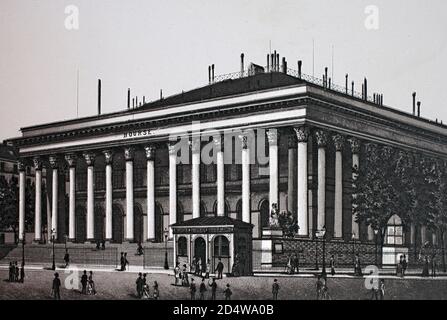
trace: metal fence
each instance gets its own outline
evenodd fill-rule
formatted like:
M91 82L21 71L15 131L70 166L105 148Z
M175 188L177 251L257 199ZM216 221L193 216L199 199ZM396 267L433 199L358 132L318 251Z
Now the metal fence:
M118 264L118 255L117 248L107 248L104 250L98 250L90 248L68 247L67 248L70 258L70 265L86 266L91 265L97 266L112 267L116 268ZM28 264L41 263L51 265L53 260L53 248L50 246L46 247L25 247L25 262ZM17 247L2 259L3 264L15 261L21 262L22 258L22 251L21 247ZM65 253L65 248L61 247L54 247L54 259L56 266L65 265L64 259Z
M167 248L167 249L159 247L145 248L143 258L143 268L163 268L165 263L165 256L167 251L167 257L169 268L173 268L174 261L173 260L173 248Z

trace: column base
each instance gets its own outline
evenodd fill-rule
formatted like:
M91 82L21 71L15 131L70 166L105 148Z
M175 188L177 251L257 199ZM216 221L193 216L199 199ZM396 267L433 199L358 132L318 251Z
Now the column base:
M42 239L34 239L32 243L35 244L43 244L43 243Z
M93 244L97 242L97 240L95 239L88 239L83 243L86 244Z
M127 238L123 240L123 243L129 244L132 243L137 243L137 241L133 239L129 239Z
M67 242L74 243L76 242L76 238L70 239L71 238L67 239Z

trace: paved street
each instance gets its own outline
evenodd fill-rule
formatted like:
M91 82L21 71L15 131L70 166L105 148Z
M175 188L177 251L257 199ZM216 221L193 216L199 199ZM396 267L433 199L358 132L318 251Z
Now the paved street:
M226 278L218 281L218 299L223 299L224 286L229 283L233 292L233 300L262 299L271 299L271 284L276 276L280 285L279 299L301 299L306 300L315 298L315 278L310 275L286 276L263 275L254 277ZM94 296L81 295L79 289L67 289L65 284L70 282L70 278L66 282L66 277L79 278L71 269L66 273L62 270L58 270L61 277L62 286L61 295L63 299L136 299L135 292L135 281L137 276L136 272L124 272L97 270L93 271L98 294ZM447 299L447 281L445 277L433 279L422 279L415 277L407 279L397 279L391 276L386 276L386 300L407 299ZM25 283L11 283L7 282L8 274L8 269L0 268L0 299L50 299L53 271L37 269L27 270ZM369 298L369 293L364 284L364 279L342 275L335 278L328 278L328 288L333 299L365 300ZM159 270L158 273L148 273L148 281L151 285L155 281L159 282L160 299L189 299L189 290L185 287L173 287L173 276L166 274L164 270ZM200 278L194 277L196 282L200 282ZM207 291L208 298L211 291Z

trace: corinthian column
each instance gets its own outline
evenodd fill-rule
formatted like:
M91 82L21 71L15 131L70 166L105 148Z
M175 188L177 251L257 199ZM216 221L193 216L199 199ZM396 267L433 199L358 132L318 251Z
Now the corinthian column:
M309 130L308 127L303 126L294 128L296 134L297 140L297 187L298 185L297 195L298 227L299 225L298 235L306 237L309 236L309 228L308 205L308 174L307 151L307 146L309 134Z
M52 230L52 235L54 235L54 239L58 239L58 160L57 156L53 155L49 157L49 159L50 165L52 169L52 192L51 215L51 226L50 230Z
M323 130L319 130L315 132L318 148L318 180L317 201L318 205L317 218L317 229L320 230L325 226L325 215L326 205L325 201L326 195L326 155L325 150L327 143L327 134Z
M106 208L105 217L105 239L110 242L113 238L113 217L112 219L113 213L113 186L112 175L113 151L111 150L104 150L103 153L105 158L106 170L106 193L105 204Z
M87 227L86 229L87 233L87 241L94 241L95 237L94 230L94 167L95 153L84 153L84 157L87 165L87 213L86 217Z
M193 136L190 144L192 153L192 194L192 213L194 219L200 217L200 160L201 144L200 137L195 137Z
M293 135L288 137L288 185L287 206L287 210L297 215L298 218L297 203L296 179L297 169L297 143L295 135Z
M76 167L76 154L67 154L65 156L69 169L69 224L68 241L75 241L75 181L76 177L75 173Z
M168 143L169 161L169 225L176 224L177 206L177 152L176 143L170 142ZM173 228L169 227L169 236L170 240L173 236L172 229Z
M276 203L279 210L279 190L278 186L279 182L278 165L278 144L279 134L277 129L270 129L266 132L267 136L269 145L269 196L270 207L271 206Z
M353 171L352 176L353 182L356 178L358 174L356 173L359 168L359 162L360 144L360 140L356 138L353 137L349 139L349 141L351 146L352 158L352 165ZM356 220L357 217L354 211L355 209L355 205L353 205L352 208L353 209L352 216L352 233L354 237L357 241L360 237L359 232L359 226ZM352 197L355 198L355 194L353 194Z
M241 135L240 138L242 142L242 219L244 222L251 223L250 200L250 155L249 140L248 142L249 137L245 135Z
M224 187L225 189L224 174L224 155L222 138L220 135L217 137L215 137L214 141L217 150L216 154L217 170L217 177L216 181L217 185L217 216L225 216L225 194Z
M147 240L151 241L155 240L155 179L155 162L154 164L155 156L155 150L156 150L154 145L145 146L145 150L147 163L147 231Z
M25 223L25 191L26 183L25 168L26 168L25 164L23 160L19 160L18 162L19 178L19 241L24 241Z
M133 147L128 147L124 149L124 153L126 164L126 229L125 240L131 243L134 239L134 195L133 172L133 165L134 151L135 151Z
M41 202L42 196L42 160L38 157L34 157L33 161L35 172L35 229L35 234L34 241L39 243L42 239L41 235L42 236L41 232L42 228L41 220L42 216L41 212L42 208Z
M335 192L334 215L334 238L342 238L343 234L343 174L342 167L343 169L342 158L342 152L345 141L343 135L337 134L333 136L336 153L335 166Z

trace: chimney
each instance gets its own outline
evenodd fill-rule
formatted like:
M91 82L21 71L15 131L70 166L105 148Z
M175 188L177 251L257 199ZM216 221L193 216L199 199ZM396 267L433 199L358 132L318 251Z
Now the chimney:
M378 102L376 102L376 93L374 93L373 96L373 102L376 104L378 104Z
M331 88L331 79L329 76L329 83L328 86L330 90Z
M241 53L241 57L240 55L241 59L241 77L243 77L244 73L244 53Z
M417 114L416 113L416 92L414 92L412 93L413 101L413 115Z
M145 104L145 96L143 96L143 104Z
M213 63L211 67L212 75L212 83L214 83L214 65Z
M274 58L275 60L274 55L273 53L270 54L271 61L271 65L270 67L272 73L274 70Z
M98 115L101 115L101 79L98 79Z
M279 58L279 53L277 53L276 60L276 71L280 72L279 71L279 60L280 56Z
M267 72L271 71L270 70L270 62L269 59L270 61L269 56L271 55L267 54Z
M130 109L130 88L128 88L127 101L127 108Z
M282 67L282 72L285 73L286 73L286 60L284 56L282 59L282 65L281 69Z
M352 81L351 85L352 89L351 87L351 93L353 97L354 95L354 81Z
M164 99L163 98L163 93L161 88L160 90L160 100Z
M300 59L298 62L298 76L301 80L302 74L301 70L302 68L302 62Z
M348 93L348 74L346 74L345 77L345 89L347 95Z
M362 100L363 100L365 96L364 91L364 82L362 85Z
M327 87L328 73L328 69L329 68L325 67L325 80L324 78L325 87Z
M132 98L132 108L136 107L135 106L135 98Z
M135 107L138 107L138 96L136 96L135 101Z
M209 80L209 84L211 84L211 66L208 66L208 70Z
M368 99L367 88L367 80L368 79L364 78L364 99L366 100Z
M420 109L421 103L419 100L417 103L417 116L420 117Z

